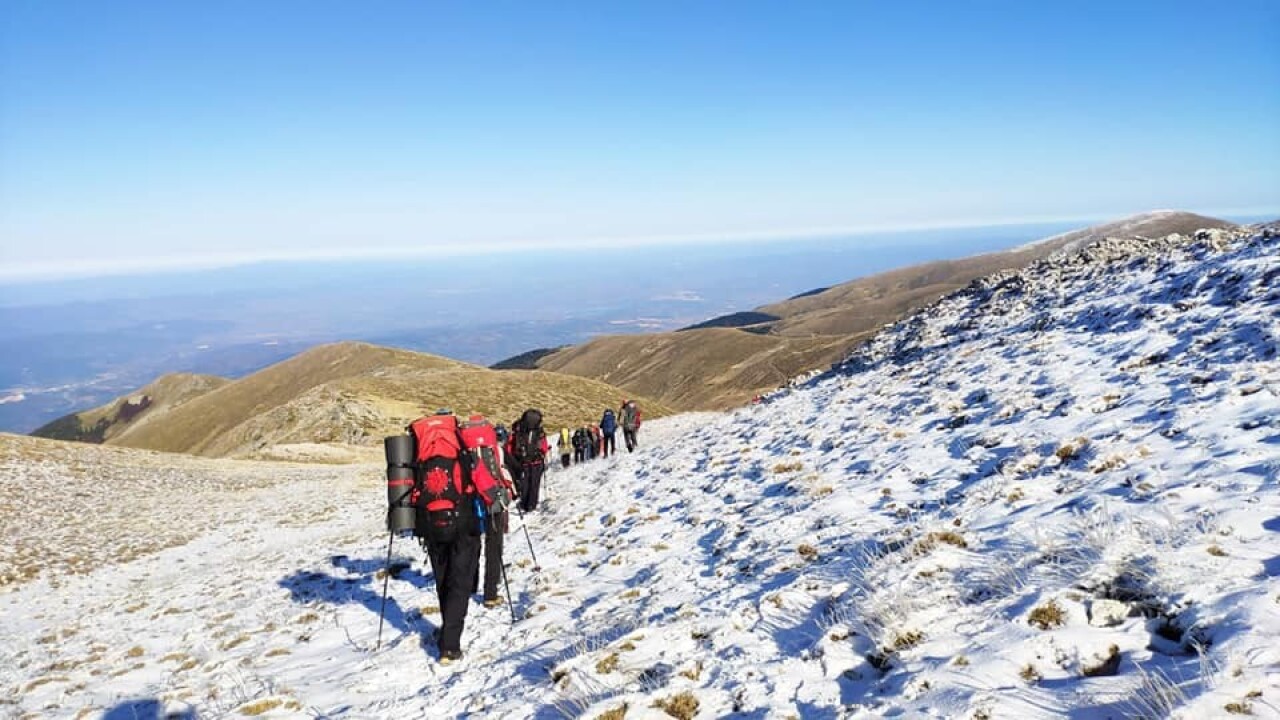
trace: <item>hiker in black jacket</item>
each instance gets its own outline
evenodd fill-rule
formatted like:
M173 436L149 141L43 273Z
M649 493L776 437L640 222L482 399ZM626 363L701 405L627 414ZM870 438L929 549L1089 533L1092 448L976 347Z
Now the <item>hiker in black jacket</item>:
M528 409L514 425L508 443L509 453L517 464L517 490L521 497L520 506L524 512L533 512L537 507L542 476L545 469L545 460L549 447L542 425L542 413L535 409Z

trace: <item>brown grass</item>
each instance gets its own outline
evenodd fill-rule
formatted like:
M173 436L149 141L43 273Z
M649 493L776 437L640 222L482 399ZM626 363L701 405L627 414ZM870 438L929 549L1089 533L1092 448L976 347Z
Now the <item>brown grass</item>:
M662 710L668 715L679 720L690 720L697 714L699 707L699 701L691 691L685 691L666 698L656 700L651 706Z
M953 530L931 532L925 537L915 543L912 550L915 555L924 555L936 548L939 543L951 545L963 549L968 548L967 542L962 535Z
M804 559L811 562L815 560L819 557L819 552L817 548L809 544L805 543L797 546L797 553Z
M622 705L604 712L596 717L596 720L622 720L625 718L629 705L625 703Z
M1055 455L1062 464L1066 464L1078 457L1083 450L1088 446L1088 439L1080 436L1070 441L1064 443L1055 451Z
M595 669L598 674L607 674L613 672L618 668L620 660L618 653L613 652L596 662Z
M895 651L900 651L914 647L923 641L925 637L923 633L917 630L909 630L896 635L893 641L892 646Z
M1044 604L1036 607L1028 614L1028 623L1037 627L1043 631L1062 626L1066 619L1065 611L1054 599Z

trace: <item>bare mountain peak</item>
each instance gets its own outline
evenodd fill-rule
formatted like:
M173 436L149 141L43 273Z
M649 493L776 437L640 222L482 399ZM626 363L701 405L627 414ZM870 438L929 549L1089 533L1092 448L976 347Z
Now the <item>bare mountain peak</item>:
M1232 222L1184 211L1165 209L1142 213L1053 236L1023 246L1016 249L1022 251L1047 249L1051 252L1075 252L1106 237L1128 238L1141 237L1153 238L1166 236L1174 233L1189 235L1200 229L1231 229L1237 226Z

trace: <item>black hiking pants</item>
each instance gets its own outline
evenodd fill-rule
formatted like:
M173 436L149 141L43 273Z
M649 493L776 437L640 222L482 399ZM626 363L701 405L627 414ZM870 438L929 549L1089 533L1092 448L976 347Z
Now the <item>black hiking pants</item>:
M585 461L585 448L580 447L575 449L574 454L574 463L581 463Z
M609 432L603 434L602 442L603 456L607 457L612 454L616 454L616 432Z
M524 488L520 499L521 507L524 512L531 512L536 510L538 504L541 481L544 470L544 463L533 463L522 466L521 472Z
M484 574L483 597L485 601L493 600L499 598L499 583L502 577L503 553L504 536L508 526L508 512L492 514L487 518L486 532L483 537ZM473 577L473 593L478 589L479 569L477 564L477 569Z
M562 467L566 468L570 467L571 463L571 455L566 453L561 455L561 459Z
M463 530L451 543L427 542L427 553L432 568L442 619L438 647L441 653L461 650L461 636L479 561L480 538Z
M637 435L638 429L631 429L623 428L624 439L628 452L632 452L637 445Z

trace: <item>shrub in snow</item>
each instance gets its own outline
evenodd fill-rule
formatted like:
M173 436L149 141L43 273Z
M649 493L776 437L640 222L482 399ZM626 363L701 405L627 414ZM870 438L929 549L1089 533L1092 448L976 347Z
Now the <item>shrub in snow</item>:
M1054 599L1033 609L1028 616L1028 623L1044 630L1060 627L1064 624L1066 615L1062 607Z
M656 700L651 706L663 710L666 714L679 720L690 720L697 714L699 707L699 701L691 691L685 691L676 695Z

